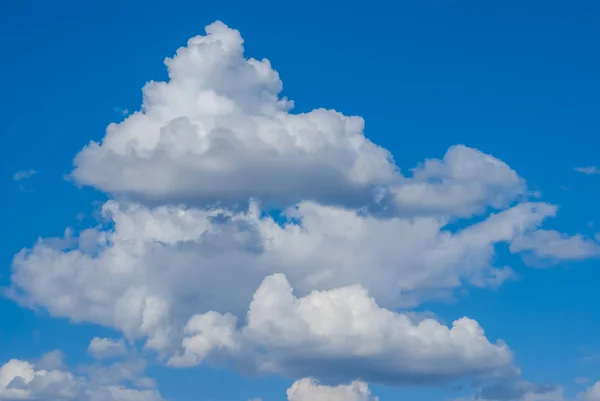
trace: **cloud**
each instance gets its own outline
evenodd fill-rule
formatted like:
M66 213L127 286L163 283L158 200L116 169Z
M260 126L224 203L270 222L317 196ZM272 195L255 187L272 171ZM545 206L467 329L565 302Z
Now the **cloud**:
M594 166L588 166L586 167L578 167L574 169L574 170L582 173L588 175L596 175L600 174L600 170L598 167Z
M34 175L37 174L37 171L33 169L28 169L30 170L25 170L17 171L13 176L13 180L16 181L20 181L29 178Z
M584 399L582 400L589 401L599 401L600 399L600 381L597 381L584 392L580 394L580 397Z
M477 400L484 401L596 401L600 400L600 381L593 384L585 390L572 397L566 395L563 387L552 384L542 385L524 380L518 379L484 385L474 396L455 399L455 401L473 401Z
M164 401L159 392L140 376L141 370L123 363L118 363L102 367L94 366L85 368L86 374L77 376L63 366L52 368L43 368L38 365L45 359L54 359L61 355L60 351L54 351L35 363L17 359L12 359L0 365L0 401L123 401ZM353 382L347 385L331 386L323 385L311 378L304 378L293 383L287 391L287 401L378 401L378 397L372 397L367 384L362 382ZM125 386L124 382L135 382L136 386ZM261 401L256 398L250 401Z
M378 397L372 397L369 389L366 383L355 381L348 385L330 386L321 385L313 379L306 378L295 382L287 391L287 395L288 401L379 401Z
M517 237L511 242L510 249L513 252L531 252L537 259L548 260L582 260L600 256L600 244L595 240L590 238L586 238L579 234L571 236L552 230L536 230Z
M104 380L104 384L96 378L84 376L77 376L63 367L45 368L39 365L43 360L36 364L17 359L12 359L0 366L0 401L29 400L60 401L70 400L83 401L163 401L157 390L128 387L122 384L124 378L116 378L119 380Z
M107 338L102 338L94 337L90 343L88 349L88 353L94 357L99 359L116 357L117 356L121 356L125 354L127 350L123 339L115 340Z
M149 346L156 349L166 348L177 340L185 323L191 315L213 310L222 313L244 314L255 290L267 274L284 273L301 296L316 290L329 290L344 286L360 284L384 307L391 308L417 305L424 301L444 298L467 281L478 286L495 286L510 275L510 271L493 265L496 244L511 241L526 230L534 230L547 217L555 214L555 207L544 203L523 203L456 231L444 229L444 223L431 217L381 219L344 209L303 202L276 219L254 208L248 212L208 211L175 207L148 208L109 201L103 208L104 216L111 220L106 229L86 229L77 237L41 240L30 250L24 250L15 257L12 268L12 295L23 303L45 307L51 314L79 321L94 322L120 329L129 338L150 337Z
M245 59L241 34L218 21L206 27L207 35L194 37L171 58L166 59L169 75L169 82L149 82L143 89L144 98L142 110L134 113L121 123L110 125L101 143L91 143L76 156L72 176L80 184L91 185L110 193L123 195L144 201L203 203L244 201L251 197L286 203L309 199L344 202L348 199L366 200L372 186L393 181L396 177L396 170L389 152L366 139L363 133L364 121L359 117L347 117L334 111L321 109L302 114L289 114L292 103L277 96L282 88L282 82L268 60Z
M455 290L471 286L496 287L513 276L511 267L497 263L496 246L508 245L512 252L554 259L583 259L596 254L593 241L543 229L543 222L556 214L557 206L535 200L524 179L500 159L464 145L451 146L441 159L429 158L404 176L387 150L364 137L364 120L322 108L294 115L291 101L281 97L282 81L267 59L245 58L241 34L217 21L166 60L169 76L168 82L150 82L143 88L143 107L117 124L110 124L101 143L92 142L75 156L72 177L77 184L94 186L112 197L102 208L102 224L79 231L67 230L64 238L45 238L14 256L9 295L24 305L44 308L53 316L100 324L122 332L126 341L140 340L159 357L178 355L171 362L182 366L231 357L238 369L349 382L357 378L379 382L428 384L459 378L500 375L513 368L509 346L488 339L477 322L463 317L448 327L429 317L416 322L410 309L425 302L451 299ZM124 342L94 338L88 351L98 358L123 352ZM96 369L104 378L133 369L114 364L114 369Z
M555 385L541 385L531 382L523 380L517 380L515 381L503 382L486 385L480 390L476 398L491 401L511 401L516 400L541 401L543 400L554 401L564 400L563 389Z
M120 123L110 125L101 143L92 142L76 156L72 176L79 184L94 186L111 194L149 204L165 203L195 205L227 205L245 203L251 197L282 207L305 201L354 207L369 206L373 209L382 206L395 213L438 213L465 216L484 211L487 207L502 208L518 197L527 195L525 182L507 165L494 157L463 145L450 148L442 160L431 159L414 169L411 177L403 177L387 150L374 144L364 136L364 120L357 116L345 116L333 110L318 109L299 114L291 113L292 102L278 96L283 87L279 75L266 59L245 58L241 34L218 21L206 27L206 35L194 37L172 57L165 60L169 75L168 82L149 82L143 89L144 99L142 109Z
M503 162L491 156L469 147L460 145L451 147L442 160L430 159L413 170L413 176L399 184L390 187L391 196L398 213L427 213L440 214L459 217L468 217L474 214L478 214L490 207L497 209L505 208L514 200L527 194L527 188L524 180L518 176L516 172Z
M361 286L339 288L329 291L313 292L302 298L296 298L285 276L280 274L267 277L255 293L249 308L245 326L236 330L236 318L228 314L222 315L212 312L192 317L186 328L187 337L182 342L184 353L174 357L168 362L176 366L191 366L199 364L213 352L218 352L245 357L250 353L258 371L279 373L289 377L302 377L310 375L323 379L345 382L357 378L370 382L405 383L432 383L448 381L466 377L507 375L514 373L512 353L503 342L490 343L477 322L463 317L448 327L428 317L416 323L407 315L380 308Z

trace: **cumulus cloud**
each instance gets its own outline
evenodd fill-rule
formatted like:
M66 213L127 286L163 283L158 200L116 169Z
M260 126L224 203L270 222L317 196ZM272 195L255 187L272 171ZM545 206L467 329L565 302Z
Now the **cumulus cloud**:
M287 395L288 401L379 401L378 397L372 397L369 389L366 383L355 381L348 385L330 386L321 385L313 379L307 378L295 382L287 391Z
M508 244L512 252L562 259L582 259L593 254L593 243L578 237L542 230L544 220L555 215L557 206L532 200L524 179L499 159L464 145L452 146L441 159L427 159L408 175L401 174L389 152L365 138L363 118L322 109L294 115L291 101L281 97L282 82L268 61L245 57L241 34L219 22L207 26L205 35L194 37L167 62L169 81L148 83L143 90L143 107L120 122L109 126L101 143L92 142L75 157L72 177L78 184L94 186L114 197L102 207L103 224L76 233L69 229L64 238L42 239L13 258L10 295L24 305L45 308L54 316L101 324L121 331L127 340L141 339L161 356L177 353L171 364L191 365L222 356L232 357L241 367L299 377L309 376L350 381L353 377L388 383L431 383L467 376L496 375L512 366L511 352L505 344L489 341L477 322L463 317L448 327L430 318L415 321L409 312L397 314L396 309L414 307L426 301L447 299L461 286L493 287L512 277L511 267L496 263L496 245ZM106 339L93 340L89 352L99 358L123 351L123 344Z
M339 288L329 291L313 292L302 298L296 298L286 277L280 274L267 277L255 293L249 308L245 327L236 330L236 318L231 315L222 315L212 312L192 317L186 328L187 337L182 342L184 353L171 359L171 365L197 365L213 351L245 356L250 352L258 370L279 373L292 377L317 376L328 380L347 381L353 378L374 382L381 381L396 384L410 382L415 383L440 382L466 377L504 375L514 372L511 352L503 342L490 343L477 322L467 318L456 320L450 328L428 318L415 322L407 315L380 308L361 286Z
M100 359L105 358L110 358L123 355L127 352L125 343L123 339L116 340L107 338L100 338L96 337L91 340L88 349L88 353L96 358Z
M269 61L244 57L243 39L238 31L217 22L206 27L206 35L194 37L171 58L166 59L169 75L169 82L150 82L144 88L142 110L133 114L121 123L109 126L102 143L91 143L77 155L72 176L81 184L92 185L104 191L146 201L231 202L244 201L251 197L285 203L308 199L338 201L366 197L371 186L394 181L396 169L388 151L375 145L363 136L364 121L359 117L347 117L334 111L320 109L303 114L289 114L292 103L277 96L283 87L278 73L272 69Z
M388 151L374 144L363 135L364 120L356 116L348 117L332 110L317 109L303 114L291 114L292 102L278 96L283 84L269 61L245 58L242 37L238 31L217 22L206 27L206 35L194 37L171 58L166 59L169 75L168 82L149 82L143 89L143 108L120 123L110 125L101 143L92 142L76 156L72 176L80 184L91 185L110 193L150 203L235 204L255 198L282 206L308 200L329 204L368 206L385 192L387 208L399 213L449 213L465 216L483 211L488 207L500 208L527 191L524 180L500 160L465 146L456 146L449 149L443 160L429 160L414 170L411 177L403 177Z
M442 160L429 159L413 170L412 177L399 184L390 187L390 191L394 205L398 213L430 213L451 216L466 217L483 212L488 208L500 209L506 207L514 200L527 194L527 188L524 180L518 176L516 172L503 162L491 156L472 148L460 145L451 147Z
M162 401L163 399L157 391L152 389L143 389L125 386L121 380L104 380L104 384L97 380L84 376L78 376L62 367L49 368L45 369L37 364L17 359L12 359L0 366L0 400L7 401L26 400L62 401L70 400L79 401Z

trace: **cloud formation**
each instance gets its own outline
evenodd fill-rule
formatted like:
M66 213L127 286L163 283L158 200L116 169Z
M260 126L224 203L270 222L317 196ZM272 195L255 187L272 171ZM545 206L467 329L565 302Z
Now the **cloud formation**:
M244 314L255 290L267 275L283 272L301 297L315 290L331 290L342 286L361 285L385 308L413 306L425 301L446 297L465 282L480 286L494 286L511 277L510 269L493 266L494 244L511 241L523 233L535 229L546 217L554 215L555 207L544 203L522 203L457 231L444 229L444 223L431 217L378 219L349 210L303 202L276 219L254 208L248 212L208 211L175 207L148 208L109 201L103 208L104 215L111 220L106 229L84 229L77 238L70 234L59 240L41 240L30 250L25 250L16 256L13 263L12 290L15 297L26 303L46 307L52 314L78 321L89 321L117 328L131 338L149 337L149 346L156 349L168 347L191 315L213 310L220 313Z
M359 207L378 203L397 213L438 213L465 216L484 211L487 207L502 208L526 192L525 182L507 165L494 157L464 146L451 147L442 160L431 159L414 169L411 177L402 176L387 150L376 145L364 136L364 120L356 116L345 116L335 111L320 109L301 114L291 114L292 102L278 96L283 84L268 60L259 60L244 57L243 40L239 32L217 22L206 27L207 35L194 37L171 58L166 59L169 75L169 82L150 82L143 88L144 100L142 109L120 123L110 125L101 143L92 142L76 156L72 176L80 184L94 186L109 193L147 203L185 203L189 205L223 204L227 205L243 203L252 198L283 207L304 201Z
M76 233L69 229L63 238L43 239L14 256L9 294L24 305L46 308L51 315L113 327L129 341L143 340L146 349L180 367L230 357L241 371L273 372L299 379L304 377L349 382L355 379L397 384L429 384L465 378L498 377L514 370L511 351L505 343L488 339L477 321L464 317L448 327L432 318L417 320L408 312L395 312L430 301L450 299L456 289L469 286L496 287L514 276L510 267L497 263L496 246L508 245L510 252L557 260L583 259L598 255L598 244L594 240L543 229L544 220L556 216L557 206L533 199L524 179L500 159L464 145L451 146L441 159L427 159L406 175L400 172L389 151L365 138L363 118L320 109L301 114L292 114L292 102L279 96L283 84L268 60L245 58L241 34L217 21L166 60L169 76L168 82L150 82L143 88L143 107L120 123L110 125L101 143L92 142L75 156L72 177L78 184L94 186L113 197L102 208L102 223ZM362 384L331 388L302 380L291 393L295 400L307 399L301 394L334 394L366 401L370 396ZM99 360L124 353L124 341L95 338L88 351Z
M102 143L91 143L77 155L72 176L81 184L91 185L107 192L128 196L141 201L203 203L233 203L253 198L286 203L307 200L344 202L348 199L366 200L371 186L392 182L396 176L390 153L366 139L363 133L364 121L359 117L347 117L334 111L320 109L297 115L288 113L293 103L277 96L283 87L278 73L272 69L269 61L244 58L243 39L238 32L217 21L206 28L207 34L189 39L187 46L179 49L175 57L166 59L169 75L169 82L150 82L145 87L142 111L134 113L121 123L110 125Z

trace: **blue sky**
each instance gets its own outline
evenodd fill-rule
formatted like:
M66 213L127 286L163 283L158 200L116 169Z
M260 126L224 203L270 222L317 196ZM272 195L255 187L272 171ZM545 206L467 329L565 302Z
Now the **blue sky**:
M237 365L252 364L238 355L218 356L182 369L167 366L168 355L182 351L180 337L158 351L143 345L152 334L128 329L111 316L117 309L96 313L88 297L97 284L99 293L140 287L169 304L173 315L165 318L179 336L190 315L208 312L214 303L218 313L232 312L244 325L248 302L227 308L243 291L243 276L204 277L225 300L204 301L202 289L187 294L198 302L197 311L175 295L181 287L118 280L98 267L98 284L58 278L67 264L61 258L83 243L66 247L48 245L52 252L12 262L22 248L32 249L39 238L61 237L68 226L76 233L97 225L100 205L112 198L127 217L132 204L151 212L160 206L212 211L208 201L239 202L266 197L281 209L309 200L322 207L352 210L379 185L406 201L391 201L386 219L428 219L451 222L452 231L460 231L521 203L534 201L557 206L556 216L490 247L495 250L486 263L512 269L515 275L498 286L477 284L469 272L442 298L430 295L431 287L449 276L436 276L423 287L411 287L419 301L407 306L399 292L391 294L376 276L390 274L402 284L412 280L403 274L409 254L395 253L409 237L390 237L381 225L353 245L369 256L357 272L339 268L353 247L326 240L321 253L340 257L332 266L333 277L311 288L309 279L294 275L305 266L286 261L290 267L264 267L249 256L235 263L271 273L285 273L300 299L315 290L331 291L346 285L362 285L380 306L402 313L408 310L432 312L443 325L465 316L478 321L491 345L499 338L508 344L521 375L511 376L476 365L438 381L439 372L421 377L404 364L397 383L385 382L386 372L340 368L340 372L313 373L324 385L344 385L352 379L365 380L381 401L404 398L427 400L478 396L491 382L519 388L525 381L537 390L504 399L570 399L600 396L585 392L600 379L600 322L597 314L600 244L594 238L600 231L600 215L597 208L600 175L579 168L600 166L598 154L600 67L598 51L600 5L592 1L516 1L492 2L433 0L390 5L384 2L214 3L185 1L159 2L52 2L7 0L0 5L1 51L2 130L0 203L3 210L3 245L0 249L0 279L3 287L19 290L21 304L8 294L0 300L0 366L12 358L30 362L41 370L40 356L58 348L66 359L56 369L85 377L90 386L102 387L97 376L86 376L85 365L108 366L111 361L90 356L87 348L93 337L132 340L122 358L148 363L145 375L154 379L162 397L169 400L284 400L289 385L307 375L297 362L277 359L278 370L251 373ZM281 96L295 101L292 115L322 108L365 119L364 136L390 154L401 173L393 173L382 156L370 148L354 152L341 141L307 159L284 153L262 171L252 146L229 154L217 146L211 157L231 167L224 172L196 167L192 158L181 165L174 146L144 164L131 155L113 159L98 156L118 150L118 141L84 154L74 165L74 157L91 141L102 141L107 125L129 118L141 105L141 88L149 81L169 81L163 61L217 19L242 33L246 58L268 59L279 77L259 78L245 86L245 75L216 66L206 82L182 60L174 74L186 90L209 87L254 117L256 103L272 106L255 88L277 94L273 82L283 81ZM206 111L218 102L192 104L184 91L148 95L164 128L180 116L211 126L213 117L198 117L194 108ZM152 238L144 250L160 242L156 265L145 269L144 260L134 261L144 277L188 263L189 245ZM479 153L457 153L455 168L445 175L423 168L424 182L409 170L427 159L442 159L451 145L463 145ZM361 181L348 173L348 164L361 158L377 164ZM62 399L43 386L29 383L25 396ZM173 125L175 141L186 149L194 148L184 127ZM74 306L65 307L53 302L60 293L83 293ZM496 171L478 167L485 153L507 164ZM115 137L146 135L140 127L119 125ZM427 185L429 192L409 206L412 184ZM488 250L483 249L462 256L453 273ZM304 139L348 134L325 128ZM74 274L92 269L81 260L68 265ZM289 254L311 253L290 239ZM377 364L347 356L344 366ZM536 230L553 230L561 238L549 240ZM0 384L0 400L15 398L12 393ZM540 389L545 383L563 391L560 396ZM455 171L476 165L466 180ZM231 128L239 115L217 123ZM97 231L110 234L112 220ZM526 189L511 175L513 171L526 182ZM444 358L449 366L465 363ZM265 120L277 118L261 109ZM114 250L109 243L97 252ZM316 223L312 231L326 230ZM21 270L32 274L14 277Z

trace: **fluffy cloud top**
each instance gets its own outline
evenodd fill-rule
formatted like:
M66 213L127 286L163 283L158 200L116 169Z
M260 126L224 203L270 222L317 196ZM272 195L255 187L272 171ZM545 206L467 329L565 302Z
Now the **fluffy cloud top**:
M283 86L277 72L272 69L269 61L244 58L243 38L238 32L217 21L206 28L206 35L194 37L172 58L165 59L169 74L169 82L150 82L145 86L142 110L129 116L123 123L110 125L101 144L92 143L76 156L73 176L79 183L95 186L110 193L126 195L144 201L234 202L254 197L274 201L293 202L307 199L341 201L358 197L364 199L370 186L393 181L396 170L389 153L366 139L363 134L364 121L359 117L347 117L333 111L321 110L295 115L288 112L292 102L277 97Z
M438 214L449 216L466 217L483 212L488 208L500 209L504 208L517 198L526 196L527 192L525 181L513 170L502 161L472 148L460 145L451 147L447 152L442 160L430 159L413 170L412 178L403 180L401 183L388 187L392 198L392 205L398 213L407 213Z
M110 125L101 143L92 142L76 156L72 175L79 184L91 185L110 193L150 203L235 204L254 198L284 206L309 199L320 203L366 206L378 201L396 213L439 213L466 216L484 211L487 207L502 208L527 191L525 183L513 170L496 158L465 146L453 146L441 161L433 159L416 168L410 178L401 175L389 152L368 140L363 134L364 122L361 117L348 117L331 110L318 109L304 114L290 114L291 102L277 96L282 88L281 80L268 61L245 58L242 38L239 32L217 22L206 27L206 35L194 37L171 58L166 59L169 75L169 82L150 82L145 86L143 108L120 123Z
M322 385L312 379L307 378L295 382L287 391L288 401L379 401L378 397L372 397L369 389L366 383L355 381L348 385L330 386Z

